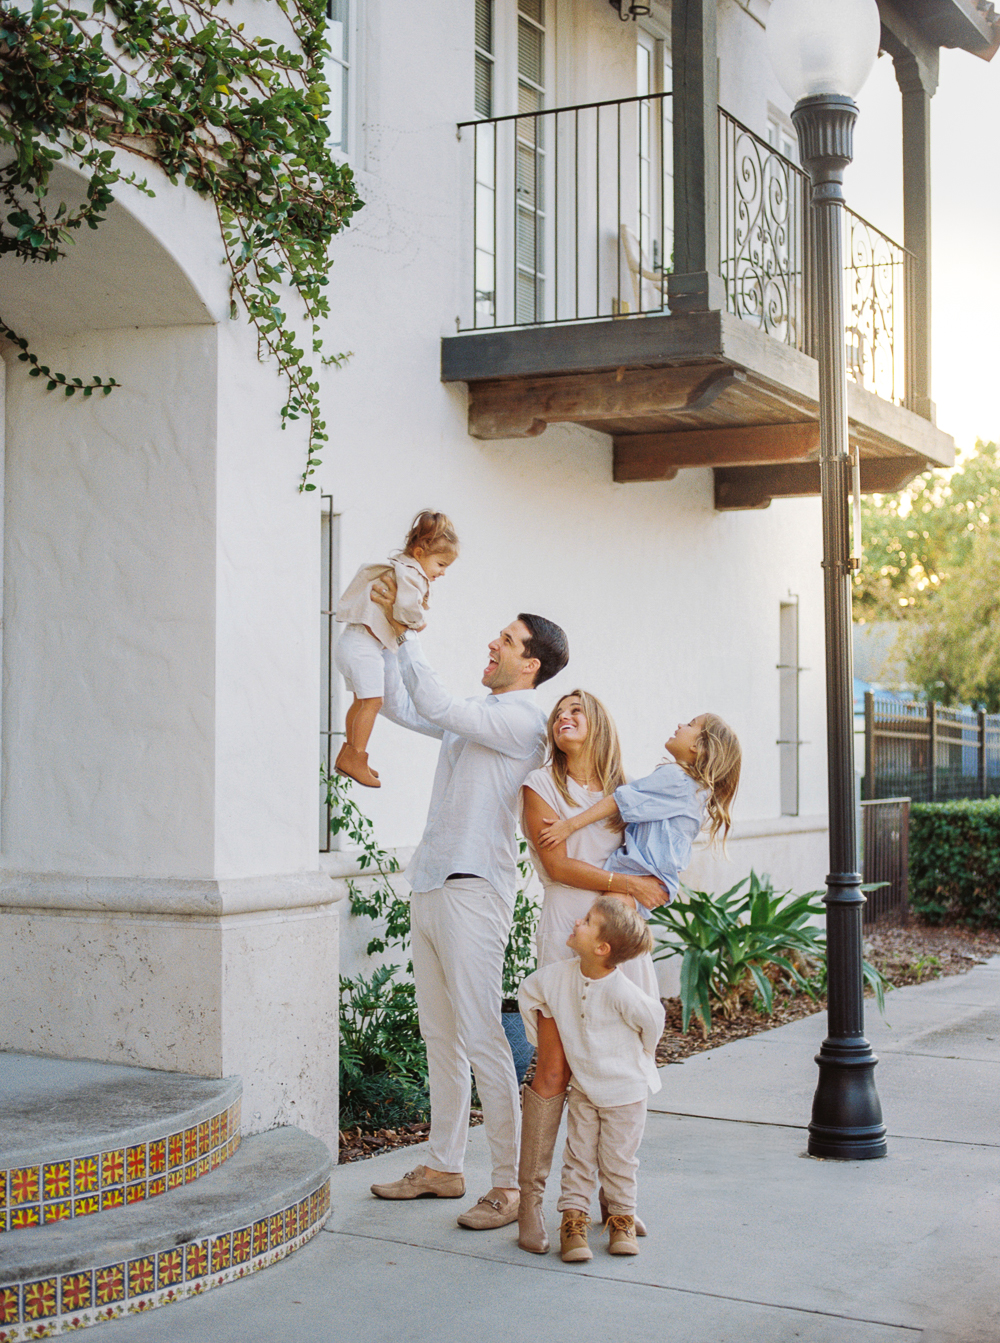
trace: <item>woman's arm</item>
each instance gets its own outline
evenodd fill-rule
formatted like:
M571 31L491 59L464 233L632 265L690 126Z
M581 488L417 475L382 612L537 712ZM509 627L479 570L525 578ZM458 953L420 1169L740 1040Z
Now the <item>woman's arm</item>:
M596 804L572 817L543 822L541 829L540 846L550 848L563 843L575 832L587 826L619 815L618 808L613 795L609 795Z
M535 850L546 873L551 880L574 888L623 897L633 909L637 901L650 909L669 902L669 894L654 878L612 873L588 863L567 857L564 842L553 847L542 848L539 839L544 823L559 819L549 804L529 786L523 788L523 825L527 836Z

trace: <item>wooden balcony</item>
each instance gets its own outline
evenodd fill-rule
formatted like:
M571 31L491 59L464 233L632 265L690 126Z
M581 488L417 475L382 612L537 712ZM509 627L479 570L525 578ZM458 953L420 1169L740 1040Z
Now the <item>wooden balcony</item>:
M624 483L670 480L682 469L713 467L717 509L763 508L773 499L820 493L816 305L809 264L811 225L806 178L799 167L718 107L715 0L674 0L672 50L675 92L467 123L459 128L470 202L467 300L457 335L442 339L442 379L469 387L469 432L482 439L533 439L553 423L579 423L612 437L614 480ZM954 440L936 427L930 391L930 284L927 116L936 76L937 46L902 21L887 0L882 6L883 45L891 51L903 95L903 152L906 159L905 248L848 210L844 256L849 438L860 454L862 488L866 492L896 491L929 467L954 463Z
M815 360L725 311L614 319L577 324L470 333L442 340L442 379L469 385L469 433L483 439L534 438L552 423L575 422L612 436L614 480L624 483L669 480L681 469L714 467L717 509L767 508L772 498L819 494L818 366ZM866 492L894 492L929 467L954 463L954 441L927 420L851 382L848 403L850 440L860 448L862 489Z

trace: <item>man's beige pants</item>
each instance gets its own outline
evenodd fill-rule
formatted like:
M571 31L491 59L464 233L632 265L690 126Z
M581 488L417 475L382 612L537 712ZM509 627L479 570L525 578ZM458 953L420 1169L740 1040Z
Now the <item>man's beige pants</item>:
M634 1216L636 1207L638 1158L637 1153L643 1135L647 1105L646 1098L631 1104L607 1107L595 1107L580 1089L571 1085L568 1101L567 1135L561 1181L561 1195L557 1204L558 1211L576 1210L589 1213L598 1174L602 1185L611 1215Z
M518 1087L511 1052L501 1022L502 968L512 920L512 910L484 878L449 879L441 889L411 895L412 955L420 1028L427 1049L431 1106L431 1126L427 1165L434 1169L461 1173L467 1144L471 1095L470 1065L474 1073L493 1163L492 1186L516 1189L520 1115Z

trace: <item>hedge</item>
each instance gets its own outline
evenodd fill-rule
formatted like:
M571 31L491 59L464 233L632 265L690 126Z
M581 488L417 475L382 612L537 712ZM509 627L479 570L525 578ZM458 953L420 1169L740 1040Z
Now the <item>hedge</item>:
M956 922L975 927L1000 927L1000 797L991 799L912 804L910 811L909 865L909 898L911 907L931 923Z

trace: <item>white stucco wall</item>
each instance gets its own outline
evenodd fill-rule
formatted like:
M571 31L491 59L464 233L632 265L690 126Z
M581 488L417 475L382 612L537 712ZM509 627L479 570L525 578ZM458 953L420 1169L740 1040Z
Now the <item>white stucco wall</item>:
M45 269L6 269L0 279L2 308L47 364L74 372L112 374L121 385L109 398L50 395L6 349L6 396L2 852L0 856L0 981L8 987L0 1047L243 1077L247 1129L295 1121L335 1143L337 1086L336 985L338 914L330 881L318 872L315 826L318 712L319 504L296 490L306 447L301 435L280 431L281 384L274 368L259 364L255 335L244 319L230 321L215 214L205 203L159 179L155 202L126 190L103 231L84 235L64 265L61 292ZM56 187L79 192L79 182L64 172Z
M414 510L428 506L449 511L463 540L462 557L435 586L424 645L457 693L475 693L488 641L519 610L539 611L565 626L573 652L569 669L539 691L544 706L579 684L605 698L618 721L629 771L646 772L663 756L662 744L677 721L709 708L730 720L744 743L744 777L736 812L739 821L777 820L780 809L778 771L778 622L780 601L799 596L801 681L801 816L819 815L825 802L819 501L780 501L764 512L715 513L710 471L684 471L670 483L623 486L612 482L611 438L582 428L557 424L535 439L483 443L468 436L466 389L439 382L440 336L452 334L462 301L464 205L471 198L454 124L472 114L472 10L456 5L417 17L375 0L366 9L366 40L382 71L405 68L420 50L422 80L373 80L365 90L366 122L354 161L366 206L337 246L328 340L354 357L325 383L336 420L333 444L318 478L341 517L341 572L345 583L358 565L398 547ZM569 88L558 87L549 104L634 93L634 25L620 23L608 5L593 1L556 10L556 69ZM381 721L369 748L384 787L361 794L383 843L408 846L420 839L435 754L435 745ZM758 836L731 850L762 867L784 865L791 879L820 882L825 862L822 832L790 826L787 841ZM762 30L739 6L720 6L721 50L727 52ZM748 106L764 106L759 63L740 58Z

